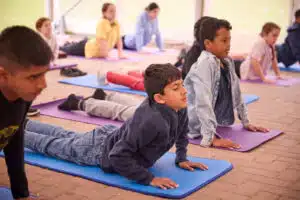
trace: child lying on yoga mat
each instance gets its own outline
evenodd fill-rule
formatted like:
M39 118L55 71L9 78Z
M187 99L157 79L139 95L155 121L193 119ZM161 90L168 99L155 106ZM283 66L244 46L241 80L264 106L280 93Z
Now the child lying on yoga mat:
M28 110L32 102L41 92L46 86L45 74L49 69L49 65L54 56L49 46L39 34L29 28L22 26L12 26L3 30L0 35L0 109L1 113L0 128L0 151L4 151L8 174L10 179L11 190L14 199L30 199L24 163L24 121Z
M38 152L51 156L84 165L98 165L106 172L116 172L125 177L141 184L150 185L164 189L175 188L179 186L174 181L167 178L159 177L155 177L147 168L151 167L155 162L175 144L176 146L176 158L175 163L180 167L192 171L196 168L207 170L206 166L200 163L194 163L187 160L187 150L188 140L187 136L188 130L188 124L186 91L183 86L180 71L175 67L169 64L153 64L148 67L145 72L145 88L148 96L137 109L132 118L126 121L120 128L110 125L99 127L91 131L84 134L80 134L72 131L67 131L62 128L33 121L28 121L26 126L25 143L26 147Z
M255 43L245 61L241 64L240 68L241 78L245 80L254 80L259 79L267 83L273 84L276 82L267 78L267 74L272 65L272 67L278 79L282 79L278 65L274 46L276 42L280 32L280 27L276 24L271 22L267 22L263 27L259 39Z
M63 51L70 55L80 56L84 56L87 58L107 58L109 55L109 51L113 49L116 45L118 50L118 56L120 59L125 58L123 55L123 46L120 34L120 26L116 19L115 20L116 14L116 8L114 4L110 3L104 3L102 9L103 18L99 22L97 26L96 33L96 38L90 39L91 40L85 39L79 42L75 43L68 44L60 48Z
M187 89L188 97L189 133L189 137L194 138L202 136L201 145L206 147L211 146L230 148L239 148L240 146L227 139L217 138L217 134L216 129L218 125L223 126L228 126L234 124L234 109L237 109L238 115L244 126L247 130L267 132L268 130L262 127L255 126L250 124L247 115L246 106L242 98L240 89L239 80L235 72L234 65L231 59L227 57L230 49L230 34L231 26L228 21L213 18L205 20L202 24L202 27L198 37L204 47L204 49L196 62L192 66L185 79L184 84Z
M143 101L136 97L131 95L122 94L117 92L113 93L107 94L101 89L97 89L92 96L84 99L81 99L73 94L69 95L67 99L61 104L57 107L61 110L70 111L74 111L78 110L86 112L89 115L99 117L106 118L119 121L125 121L133 116L136 110Z

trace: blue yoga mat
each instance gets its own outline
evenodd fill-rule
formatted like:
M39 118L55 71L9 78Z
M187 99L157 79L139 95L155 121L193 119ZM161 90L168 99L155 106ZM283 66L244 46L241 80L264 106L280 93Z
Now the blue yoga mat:
M13 200L13 195L12 197L11 191L10 189L6 187L1 187L0 185L0 200ZM35 199L37 197L35 196L31 196L31 198Z
M104 173L99 167L87 166L83 166L39 154L26 149L25 154L25 162L29 164L68 174L112 186L145 194L175 199L183 198L196 191L223 175L232 169L232 164L227 161L219 160L215 160L193 157L187 158L191 161L205 163L210 169L206 171L197 170L193 172L188 171L178 168L175 164L175 153L167 153L160 159L156 163L150 170L156 177L165 177L170 178L179 184L179 188L168 190L164 190L150 186L141 185L133 182L117 174ZM1 151L0 156L4 156Z
M278 65L281 71L296 72L300 72L300 65L299 65L296 63L292 65L288 66L290 67L285 67L283 63L279 63Z
M11 190L5 187L0 187L0 200L13 200L13 197L11 193Z
M58 81L61 83L75 85L84 87L95 88L95 89L100 88L104 90L119 92L138 95L144 96L148 96L147 95L145 92L141 91L133 90L125 86L113 84L104 85L100 85L97 80L97 76L95 75L88 75L84 76L78 77L63 79L65 80ZM243 97L246 104L248 104L258 100L260 98L259 97L255 95L243 94Z

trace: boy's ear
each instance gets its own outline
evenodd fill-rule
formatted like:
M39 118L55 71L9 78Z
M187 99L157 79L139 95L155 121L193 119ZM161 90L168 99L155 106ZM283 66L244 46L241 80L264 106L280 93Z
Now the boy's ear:
M0 84L7 80L8 74L4 68L0 66Z
M162 95L158 93L157 94L153 94L155 95L153 96L156 103L163 104L165 104L165 99L164 101L163 95Z
M211 43L211 41L207 39L204 40L204 46L206 50L207 48L208 47L209 47Z

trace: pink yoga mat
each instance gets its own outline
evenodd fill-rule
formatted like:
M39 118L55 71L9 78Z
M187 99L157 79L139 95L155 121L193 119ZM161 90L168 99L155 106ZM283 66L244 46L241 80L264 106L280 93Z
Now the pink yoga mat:
M50 66L50 70L55 70L65 68L70 68L75 67L78 65L76 64L63 64L65 65L61 64L62 65L56 64L58 65L52 65Z
M81 111L70 111L72 112L67 111L63 111L58 109L58 105L62 103L66 99L60 99L51 102L35 105L32 107L39 109L40 109L40 114L57 118L65 119L75 121L77 121L90 124L103 125L108 124L112 124L117 126L122 124L122 122L112 120L108 119L91 116L87 115L85 112Z
M242 148L233 150L234 151L244 152L249 151L270 140L283 133L282 131L278 130L271 130L270 132L266 133L255 132L251 132L243 128L242 125L232 125L234 126L226 127L218 127L217 130L218 135L222 138L224 138L232 140L232 141L241 145L241 147ZM197 139L188 139L191 144L199 145L201 141L201 137ZM227 149L225 150L229 150L231 149Z
M299 84L300 82L300 78L287 78L283 80L279 80L274 76L268 76L267 78L274 80L276 80L276 83L274 84L267 84L263 82L260 80L242 80L241 82L255 83L260 84L270 85L283 86L287 87L290 86L297 84Z
M164 49L164 51L160 51L159 49L151 47L145 47L144 46L143 51L150 54L163 55L173 55L178 56L179 52L178 50L174 49Z

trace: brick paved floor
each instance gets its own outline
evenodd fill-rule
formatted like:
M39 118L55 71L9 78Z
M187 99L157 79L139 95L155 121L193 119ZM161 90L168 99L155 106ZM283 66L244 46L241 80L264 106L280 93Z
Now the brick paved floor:
M189 200L256 200L293 200L300 199L300 85L289 87L280 87L260 85L242 84L242 90L244 93L260 95L260 100L248 106L250 119L252 123L259 124L274 129L281 129L286 133L248 153L242 153L203 148L192 145L188 146L189 151L189 155L228 160L233 163L234 169L229 173L186 198ZM26 165L26 169L30 187L32 193L37 195L42 199L71 200L129 200L136 199L143 200L160 199L158 198L144 195L107 186L97 183L28 165ZM174 62L176 56L147 56L143 55L141 63L130 63L126 62L110 63L106 63L102 61L78 60L69 58L58 62L64 63L77 62L82 70L95 74L99 71L112 70L125 71L133 69L143 69L154 61L158 63ZM92 93L93 89L58 84L57 81L64 78L59 75L59 71L52 71L47 74L48 87L34 103L46 102L57 98L61 98L72 92L77 94L86 96ZM79 131L88 131L96 126L87 124L41 116L34 119L62 126ZM9 186L4 159L0 159L0 185ZM300 73L286 74L285 75L300 77Z

